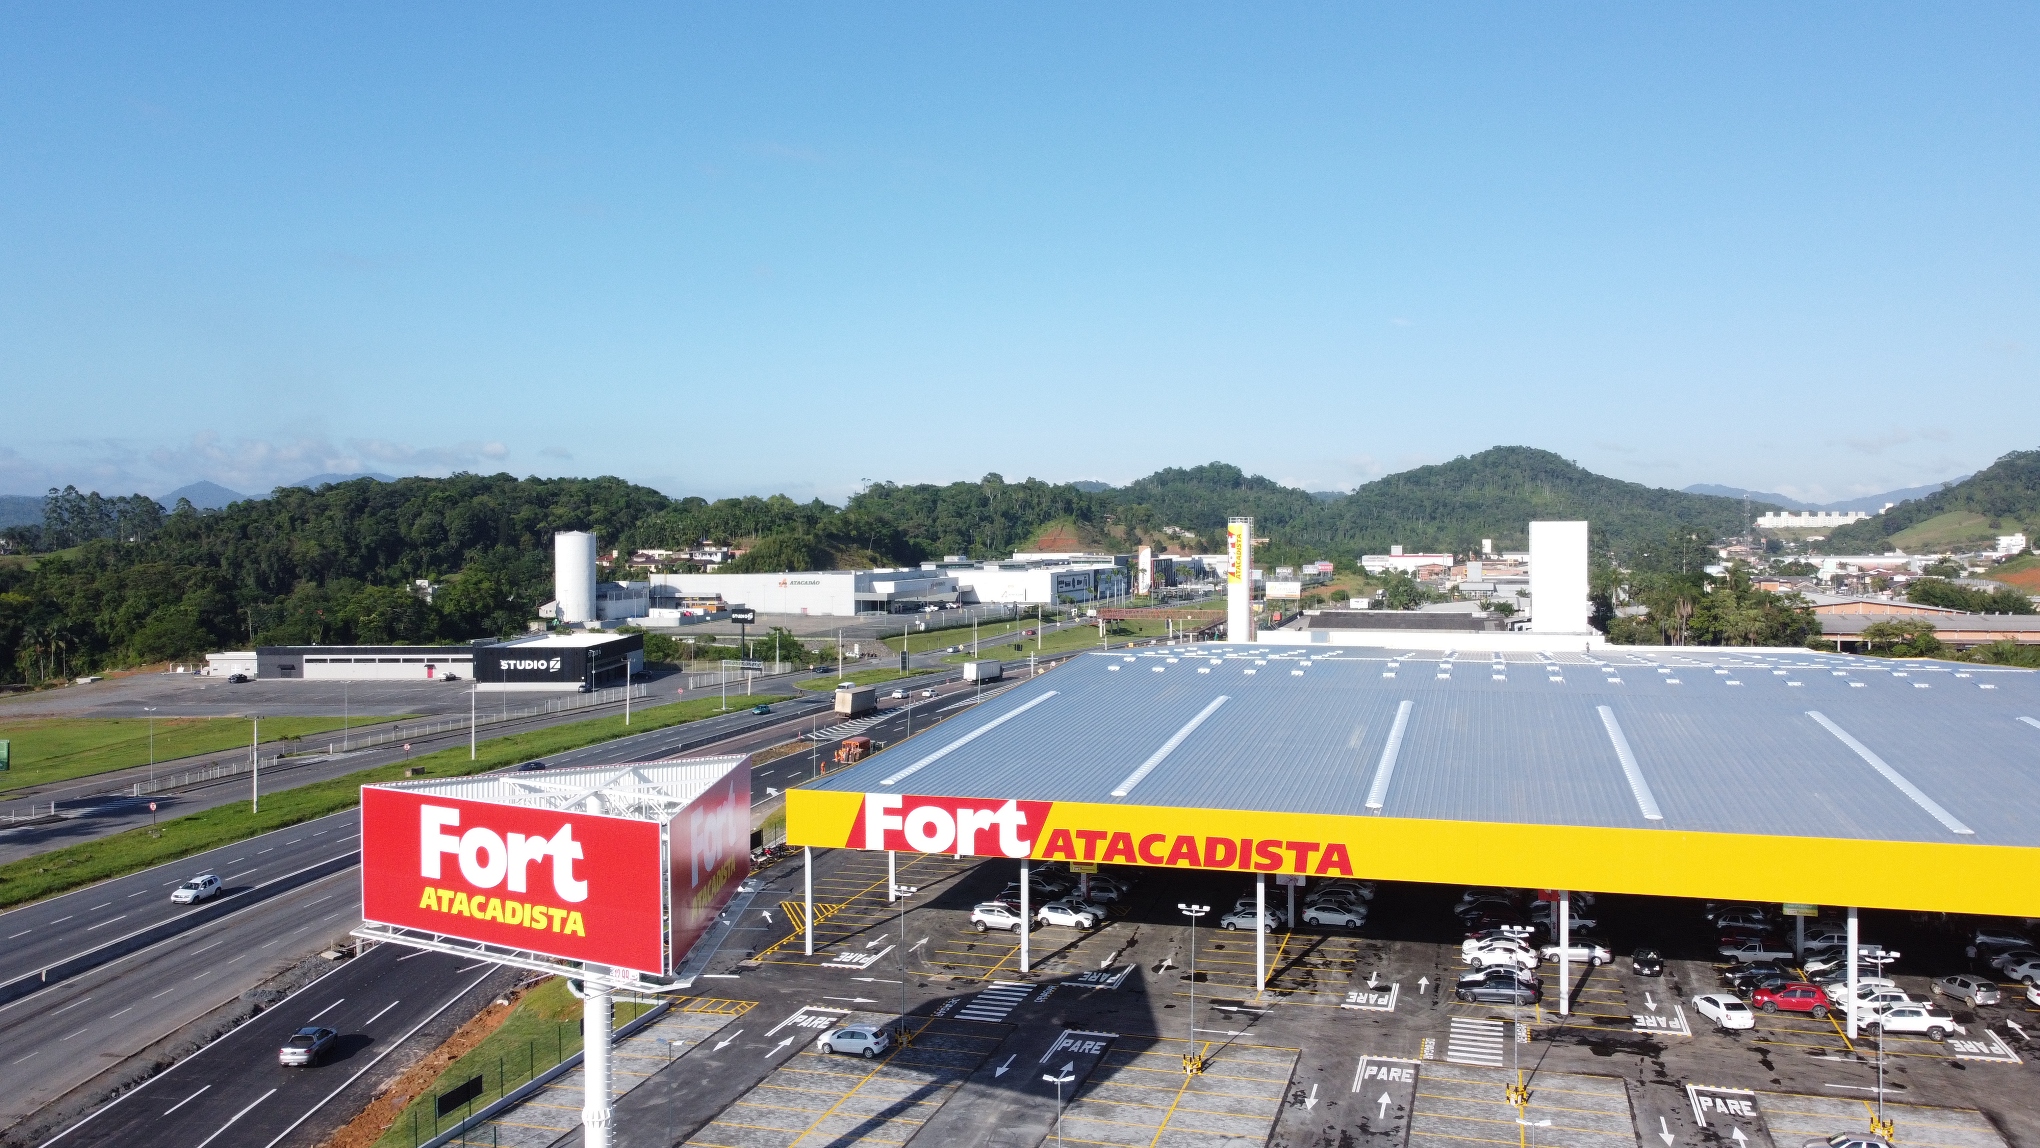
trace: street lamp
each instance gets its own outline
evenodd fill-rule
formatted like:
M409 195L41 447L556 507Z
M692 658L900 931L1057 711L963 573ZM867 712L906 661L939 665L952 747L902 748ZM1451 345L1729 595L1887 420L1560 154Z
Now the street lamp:
M1203 1071L1203 1058L1195 1051L1196 1041L1196 954L1195 929L1197 919L1211 910L1209 905L1178 903L1178 908L1190 921L1189 943L1190 955L1190 990L1189 1037L1192 1048L1184 1054L1183 1060L1186 1074L1197 1074Z
M899 900L900 908L897 918L898 942L896 949L900 974L901 996L898 1030L902 1047L906 1045L908 1037L905 1015L907 1008L906 972L904 966L904 955L907 947L904 920L907 909L907 899L919 891L917 886L897 884L892 886L893 895Z
M1063 1145L1063 1115L1062 1086L1074 1082L1073 1062L1069 1062L1059 1074L1053 1075L1044 1074L1041 1080L1055 1084L1057 1093L1056 1122L1056 1137L1059 1148Z

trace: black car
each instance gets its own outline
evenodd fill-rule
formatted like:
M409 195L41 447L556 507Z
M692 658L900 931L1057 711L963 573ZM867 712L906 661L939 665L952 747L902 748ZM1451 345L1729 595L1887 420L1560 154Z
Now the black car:
M543 771L547 769L546 763L540 761L533 761L520 764L515 769L516 772L526 772Z
M1458 986L1463 987L1492 982L1505 984L1511 981L1533 984L1539 982L1539 974L1534 970L1517 968L1512 966L1502 965L1476 970L1463 975L1457 981Z
M1723 979L1734 988L1745 991L1767 978L1778 977L1794 980L1800 979L1793 970L1784 963L1776 960L1764 960L1736 966L1723 974Z
M1541 997L1541 987L1535 983L1525 983L1512 976L1474 983L1463 983L1457 986L1456 995L1459 1000L1469 1002L1524 1005L1538 1003Z
M252 680L249 675L242 673L235 673L228 676L227 681L231 684L244 684Z
M1639 948L1632 953L1632 971L1638 976L1661 976L1663 972L1663 961L1659 952L1651 948Z

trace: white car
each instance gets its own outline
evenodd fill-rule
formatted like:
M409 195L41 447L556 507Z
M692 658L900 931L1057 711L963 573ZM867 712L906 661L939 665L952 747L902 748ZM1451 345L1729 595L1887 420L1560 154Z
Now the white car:
M1256 928L1256 914L1252 905L1246 907L1234 909L1220 919L1220 926L1229 930ZM1281 911L1271 906L1262 919L1264 929L1278 929L1282 927L1282 916Z
M1525 940L1518 936L1490 932L1477 936L1468 938L1461 943L1461 957L1468 960L1478 953L1492 951L1511 950L1536 956L1536 949Z
M1309 891L1309 895L1314 896L1331 893L1349 893L1361 899L1370 901L1374 898L1376 890L1374 882L1340 878L1334 878L1312 886Z
M1566 948L1566 957L1570 963L1598 967L1607 963L1613 958L1610 951L1604 946L1588 941L1574 939ZM1545 945L1540 951L1543 960L1556 963L1560 958L1560 945Z
M1880 970L1900 957L1900 952L1873 947L1862 947L1856 958L1858 968L1875 968ZM1848 962L1845 951L1806 960L1802 968L1810 977L1833 969L1845 969Z
M1486 946L1465 957L1472 968L1481 969L1496 966L1515 967L1521 969L1536 969L1541 962L1539 954L1533 950L1512 946Z
M1041 924L1073 927L1086 930L1093 928L1099 920L1096 910L1066 901L1059 901L1042 906L1035 915L1036 921Z
M1017 909L1003 902L993 901L977 904L970 916L970 922L977 931L984 932L994 929L1009 930L1017 933L1022 930L1024 922Z
M2040 984L2040 958L2031 958L2012 962L2006 962L1999 967L2006 978L2023 982L2029 985Z
M818 1038L817 1045L818 1051L829 1053L856 1054L870 1060L885 1051L892 1043L888 1029L882 1026L853 1025L830 1030Z
M1465 908L1482 901L1493 899L1505 900L1513 904L1520 904L1522 895L1521 890L1499 887L1470 887L1465 890L1455 906L1455 910Z
M1363 927L1367 919L1367 908L1357 905L1322 904L1309 906L1300 915L1306 924L1321 926L1335 926L1357 928Z
M1880 989L1873 992L1863 992L1855 1002L1849 1003L1845 992L1842 1001L1848 1015L1852 1015L1860 1023L1866 1023L1875 1019L1888 1009L1917 1003L1901 989Z
M1755 1027L1755 1014L1745 1002L1731 994L1712 993L1695 996L1692 1001L1701 1015L1713 1021L1721 1028L1727 1030L1751 1029Z
M1965 1028L1956 1022L1947 1010L1929 1004L1911 1002L1892 1005L1868 1021L1869 1026L1887 1033L1909 1033L1922 1034L1935 1041L1940 1041L1950 1032L1966 1034Z
M213 874L204 874L188 880L171 893L171 901L176 904L190 904L210 899L221 891L222 886L220 878Z

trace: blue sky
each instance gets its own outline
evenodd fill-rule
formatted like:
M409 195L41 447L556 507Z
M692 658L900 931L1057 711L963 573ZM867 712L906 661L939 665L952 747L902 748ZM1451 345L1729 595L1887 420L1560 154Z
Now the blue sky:
M248 492L324 470L618 474L678 494L786 493L839 499L868 480L1129 478L1216 459L1323 490L1507 442L1550 448L1601 472L1660 485L1718 481L1821 499L1939 480L2040 443L2040 6L2014 5L1580 5L770 5L607 7L12 5L0 22L0 492L34 493L55 482L158 493L202 477Z

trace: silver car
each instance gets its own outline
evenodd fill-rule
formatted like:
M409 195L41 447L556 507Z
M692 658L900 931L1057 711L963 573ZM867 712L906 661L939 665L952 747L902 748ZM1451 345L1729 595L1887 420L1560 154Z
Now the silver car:
M860 1055L866 1059L872 1059L889 1048L892 1042L888 1031L884 1026L854 1025L831 1030L823 1034L817 1041L818 1050L823 1052Z
M1930 983L1931 991L1938 996L1946 996L1962 1000L1973 1006L1994 1005L2001 1003L2002 995L1996 983L1986 979L1964 974L1956 974L1939 978Z
M279 1051L279 1063L284 1066L313 1066L331 1047L337 1039L337 1032L329 1028L308 1026L299 1029L288 1039Z

